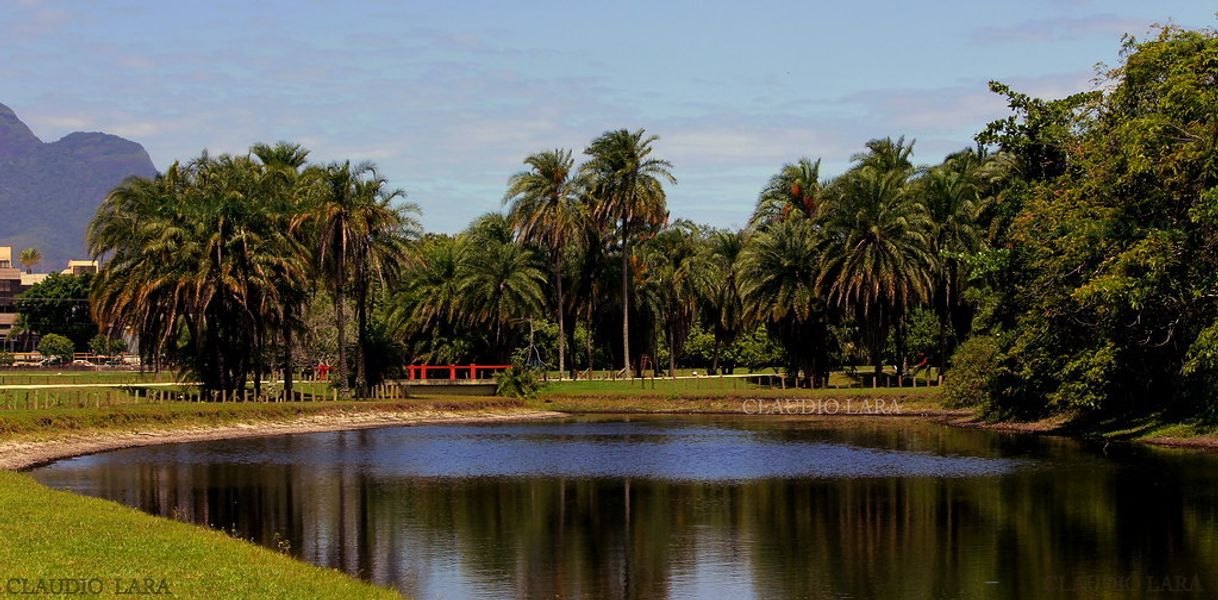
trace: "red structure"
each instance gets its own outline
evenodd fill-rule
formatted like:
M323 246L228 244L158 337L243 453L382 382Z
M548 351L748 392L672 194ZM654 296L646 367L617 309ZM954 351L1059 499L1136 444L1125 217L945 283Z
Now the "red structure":
M466 365L406 365L406 369L410 380L444 379L448 380L467 379L479 379L480 375L488 378L500 371L508 369L512 365L481 365L470 364ZM465 377L459 377L462 373Z

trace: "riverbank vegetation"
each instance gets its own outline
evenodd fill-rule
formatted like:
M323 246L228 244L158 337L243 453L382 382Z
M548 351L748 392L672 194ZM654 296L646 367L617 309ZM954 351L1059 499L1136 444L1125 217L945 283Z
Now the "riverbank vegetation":
M505 179L504 210L483 215L458 235L422 232L414 207L370 164L314 164L297 144L256 145L245 155L202 156L170 167L154 179L132 179L110 193L89 230L89 245L105 266L90 286L91 313L104 333L134 332L146 364L180 369L210 393L261 386L265 378L284 376L289 399L295 370L322 362L336 365L336 385L358 397L406 364L514 364L524 369L556 369L571 378L606 368L622 376L672 374L685 367L716 375L746 368L781 373L786 387L873 386L875 373L894 383L944 376L947 401L1005 419L1145 417L1212 420L1218 412L1218 311L1213 240L1218 232L1217 91L1218 33L1167 26L1142 41L1127 37L1119 66L1101 71L1097 89L1054 100L1032 98L995 81L990 88L1008 101L1012 115L982 128L974 145L927 166L913 162L914 141L894 136L865 142L842 174L822 174L819 159L793 157L760 188L747 225L737 231L709 227L671 216L665 200L679 167L662 158L659 138L644 130L609 130L582 149L549 149L524 158L522 171Z

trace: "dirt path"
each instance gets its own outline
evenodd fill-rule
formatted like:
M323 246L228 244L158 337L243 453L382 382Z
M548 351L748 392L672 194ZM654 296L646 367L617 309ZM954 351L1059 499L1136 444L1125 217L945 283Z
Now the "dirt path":
M11 470L27 469L60 459L118 449L158 444L359 429L393 426L441 423L447 424L539 420L565 417L564 413L523 409L490 409L479 411L459 411L366 412L336 415L315 415L284 421L264 421L200 428L155 429L135 431L89 431L48 440L0 440L0 468Z

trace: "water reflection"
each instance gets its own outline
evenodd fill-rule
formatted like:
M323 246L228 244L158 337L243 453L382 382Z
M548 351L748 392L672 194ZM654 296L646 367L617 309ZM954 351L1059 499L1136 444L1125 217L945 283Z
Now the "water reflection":
M668 418L533 424L402 428L139 448L64 461L33 473L49 485L113 499L153 513L209 524L273 547L283 539L302 560L339 568L419 598L552 598L943 597L947 598L1142 597L1168 582L1187 581L1174 597L1211 597L1218 588L1218 461L1214 457L1114 445L1104 452L1068 440L1033 438L887 420L733 421L720 418Z

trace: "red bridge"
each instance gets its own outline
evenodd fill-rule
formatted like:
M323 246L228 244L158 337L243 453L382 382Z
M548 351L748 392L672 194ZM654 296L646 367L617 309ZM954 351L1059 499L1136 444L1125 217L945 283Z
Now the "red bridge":
M409 365L405 367L409 380L427 380L431 379L450 380L466 379L471 380L476 380L483 376L489 379L496 373L510 368L512 365L481 365L470 364L466 365Z

